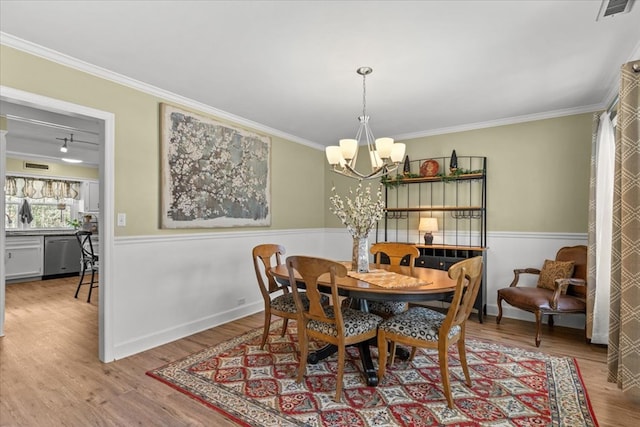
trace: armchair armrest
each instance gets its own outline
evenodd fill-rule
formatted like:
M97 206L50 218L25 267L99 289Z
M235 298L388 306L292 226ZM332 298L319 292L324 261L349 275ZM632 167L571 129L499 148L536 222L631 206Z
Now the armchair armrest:
M519 280L520 274L540 274L540 270L535 268L525 268L523 269L514 269L514 278L512 282L512 283L508 286L513 287L517 286Z
M558 301L560 295L564 292L566 293L566 290L569 285L580 286L586 286L585 280L576 278L563 278L559 279L556 279L554 283L555 287L553 295L550 302L551 309L557 309Z

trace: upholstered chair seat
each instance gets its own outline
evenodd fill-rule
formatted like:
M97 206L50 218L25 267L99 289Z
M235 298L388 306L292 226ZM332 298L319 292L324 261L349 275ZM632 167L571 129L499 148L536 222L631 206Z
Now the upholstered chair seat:
M400 334L414 339L437 342L439 338L439 332L446 318L445 314L423 307L412 307L407 311L387 319L380 323L379 328L387 333ZM449 331L449 339L460 333L460 325L453 325Z
M382 318L374 314L362 312L362 311L349 308L341 307L344 329L344 337L350 337L362 334L375 329L382 320ZM329 323L318 320L310 320L307 325L307 329L329 336L338 337L338 331L335 323ZM329 306L325 308L326 316L330 319L335 319L334 306Z
M294 297L292 293L288 293L286 294L280 295L271 300L271 308L278 311L290 313L297 313L297 310ZM306 311L309 307L309 301L307 297L303 291L300 294L302 304ZM329 304L329 298L325 295L321 295L321 302L324 306Z
M501 289L501 297L510 304L519 308L529 311L541 310L548 311L556 310L560 312L577 312L584 313L586 309L586 302L572 295L559 295L555 309L551 307L553 292L547 289L535 287L510 287Z
M406 311L408 307L408 303L399 301L371 301L366 302L368 303L369 312L377 314L385 318L398 314L402 313Z

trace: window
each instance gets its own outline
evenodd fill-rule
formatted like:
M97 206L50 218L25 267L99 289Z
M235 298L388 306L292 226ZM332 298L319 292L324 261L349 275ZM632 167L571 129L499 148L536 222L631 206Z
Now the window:
M77 201L79 197L79 190L80 182L71 181L7 176L5 188L6 199L5 211L6 219L5 224L7 229L16 229L21 227L20 212L24 202L28 203L32 218L29 227L34 228L52 228L69 227L68 223L74 212L77 212Z

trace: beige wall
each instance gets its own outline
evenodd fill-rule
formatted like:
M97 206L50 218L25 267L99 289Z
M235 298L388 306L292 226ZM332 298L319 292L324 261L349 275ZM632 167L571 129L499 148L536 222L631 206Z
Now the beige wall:
M489 232L511 231L526 232L553 232L586 233L590 161L592 114L581 114L563 117L407 140L407 154L411 160L450 156L454 148L458 156L487 156L487 227ZM327 177L325 199L329 194L333 181L340 190L355 184L331 172ZM326 222L330 228L341 225L336 217L327 211ZM368 156L362 152L359 157L364 164Z
M25 159L11 158L7 157L6 162L6 168L7 174L27 175L35 175L49 177L60 177L96 180L99 178L97 168L79 166L75 165L70 165L53 162L41 161L32 161L35 163L49 165L49 170L27 169L24 166Z
M159 182L159 103L167 101L113 82L93 76L5 46L0 46L0 84L5 86L110 112L115 115L115 212L127 213L127 227L115 227L115 234L121 236L200 232L206 230L159 230ZM317 196L324 193L324 175L323 152L272 136L271 182L272 198L272 229L295 228L312 228L324 226L324 201ZM237 229L219 229L211 231L224 231Z

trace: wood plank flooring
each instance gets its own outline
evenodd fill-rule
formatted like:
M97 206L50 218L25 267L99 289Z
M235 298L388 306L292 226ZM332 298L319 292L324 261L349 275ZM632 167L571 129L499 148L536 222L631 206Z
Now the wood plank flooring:
M0 426L128 426L132 425L159 426L237 426L234 422L166 385L145 375L147 371L262 325L263 314L259 313L112 363L104 364L98 360L97 291L92 296L92 303L86 303L87 286L83 287L78 299L73 298L77 277L7 285L5 335L0 340ZM606 348L585 344L581 331L559 327L544 329L540 351L577 358L600 427L636 427L640 421L640 405L629 401L613 384L606 381ZM534 350L532 323L506 319L499 326L491 316L481 325L473 315L469 325L469 336Z

